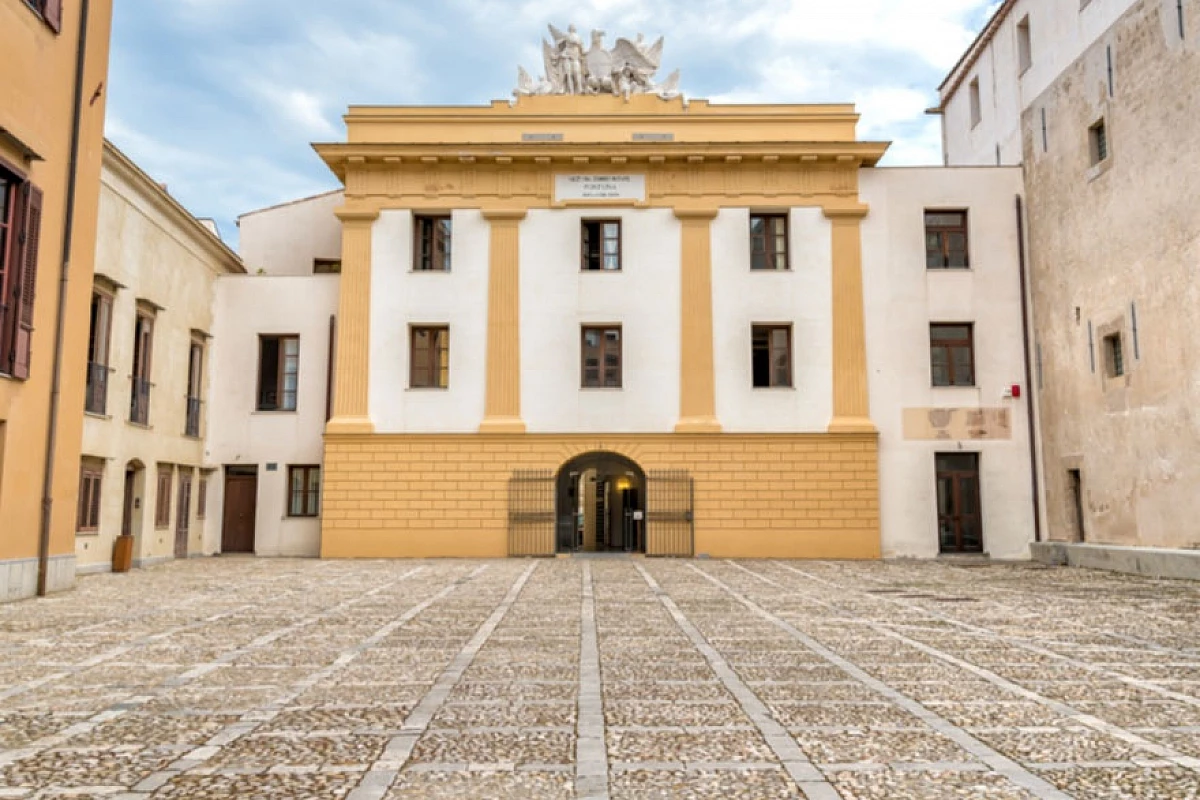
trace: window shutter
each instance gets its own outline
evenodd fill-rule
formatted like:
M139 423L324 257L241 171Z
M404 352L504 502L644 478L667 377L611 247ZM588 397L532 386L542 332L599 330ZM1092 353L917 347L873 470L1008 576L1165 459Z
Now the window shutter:
M43 15L46 22L55 33L61 32L62 9L62 0L44 0L44 4Z
M17 294L16 301L17 318L14 337L12 374L14 378L26 379L30 376L31 342L34 325L34 305L38 263L40 230L43 196L42 190L27 182L23 187L23 227L19 234L21 238L20 256L15 284Z

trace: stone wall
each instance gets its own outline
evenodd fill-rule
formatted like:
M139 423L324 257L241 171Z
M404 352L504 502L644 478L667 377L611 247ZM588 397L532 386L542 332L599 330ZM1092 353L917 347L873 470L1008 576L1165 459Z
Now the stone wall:
M1181 39L1175 2L1139 1L1027 108L1023 122L1035 325L1041 354L1040 418L1042 422L1049 535L1054 540L1080 539L1068 469L1081 471L1084 537L1089 542L1174 547L1200 545L1200 416L1200 283L1195 279L1200 260L1200 168L1195 158L1200 143L1200 1L1184 0L1186 32ZM1103 337L1120 337L1126 374L1112 377ZM1103 118L1109 157L1095 164L1088 129ZM1040 113L1045 108L1048 135L1043 147ZM1111 92L1108 67L1109 51L1113 66Z

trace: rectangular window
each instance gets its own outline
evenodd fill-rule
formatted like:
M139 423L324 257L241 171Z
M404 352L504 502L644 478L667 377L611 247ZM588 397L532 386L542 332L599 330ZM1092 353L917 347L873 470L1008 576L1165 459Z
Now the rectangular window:
M293 411L297 409L299 347L299 337L294 335L260 335L259 375L257 411Z
M1120 333L1104 336L1103 342L1105 362L1105 369L1107 377L1112 378L1122 377L1125 373L1125 369L1122 338Z
M142 425L149 425L149 409L150 401L154 319L152 313L140 308L136 317L130 417L130 422Z
M30 371L31 345L33 330L43 196L40 189L0 166L0 372L18 380L28 379Z
M342 263L340 259L313 258L313 274L341 274Z
M81 467L81 475L78 501L77 524L77 531L94 533L99 531L100 521L101 495L103 471L103 462L87 459L83 459Z
M969 323L936 323L930 325L930 346L932 386L946 386L969 387L975 385L974 372L973 325Z
M1104 161L1108 158L1108 145L1105 121L1102 117L1089 128L1089 147L1091 164L1096 165Z
M447 215L420 215L415 217L414 228L414 270L419 271L451 271L451 248L452 232L451 217Z
M620 326L583 326L581 346L582 379L581 384L583 388L622 388L622 330Z
M967 210L925 210L926 260L927 269L969 269Z
M752 330L752 379L754 388L771 388L792 387L791 325L753 325Z
M316 517L319 512L320 490L320 466L288 466L289 476L288 480L289 494L288 515L292 517Z
M172 466L159 466L157 477L155 514L155 529L165 529L170 527L171 513Z
M85 408L87 412L102 415L106 413L109 371L109 358L113 297L106 292L97 289L93 291L90 314L89 341L89 359L86 385Z
M750 214L750 236L751 270L789 270L788 254L787 214Z
M1028 70L1032 65L1032 48L1030 22L1028 14L1016 26L1019 72L1022 74Z
M582 271L619 271L621 267L621 220L582 220L581 228Z
M37 13L55 33L61 32L62 7L62 0L25 0L27 6Z
M206 517L208 474L201 474L198 480L197 491L196 516L197 520L204 520Z
M448 388L449 354L449 328L445 326L412 326L410 333L411 340L410 355L410 388L431 388L444 389Z
M970 123L973 128L979 125L981 121L981 104L980 85L977 76L969 83Z
M188 372L188 383L185 431L185 436L199 437L201 425L201 396L203 381L204 355L205 347L203 339L194 337L191 342L189 351Z

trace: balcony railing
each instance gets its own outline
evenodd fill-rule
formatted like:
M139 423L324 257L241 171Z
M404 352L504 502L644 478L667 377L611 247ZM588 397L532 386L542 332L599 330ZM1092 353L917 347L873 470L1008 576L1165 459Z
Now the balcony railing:
M109 371L107 365L89 362L87 374L85 408L88 413L100 415L106 414Z
M136 424L148 425L151 383L134 375L132 379L132 390L130 416L130 421Z
M187 414L185 430L185 435L192 437L199 437L200 433L201 399L194 397L187 397Z

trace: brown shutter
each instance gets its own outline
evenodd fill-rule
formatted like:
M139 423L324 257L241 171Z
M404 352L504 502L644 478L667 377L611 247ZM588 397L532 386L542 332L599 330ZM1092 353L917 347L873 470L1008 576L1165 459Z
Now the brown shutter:
M43 197L42 190L27 182L23 187L24 200L23 205L24 215L22 228L19 234L21 238L20 256L15 283L17 316L13 346L12 374L14 378L26 379L30 376L31 342L34 325L34 307L39 249L40 226Z
M43 14L45 20L51 29L57 33L61 31L62 9L62 0L45 0Z

